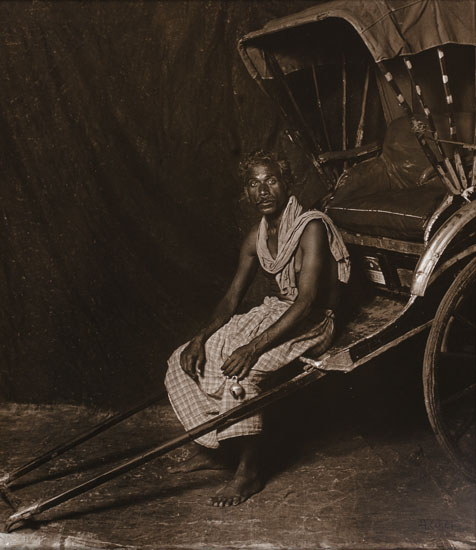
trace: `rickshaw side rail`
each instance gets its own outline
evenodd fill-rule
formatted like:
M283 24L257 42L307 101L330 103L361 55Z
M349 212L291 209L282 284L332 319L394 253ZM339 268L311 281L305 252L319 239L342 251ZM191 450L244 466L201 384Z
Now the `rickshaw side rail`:
M339 230L346 244L350 244L369 247L376 248L388 251L398 252L416 256L420 256L425 251L425 246L423 243L400 240L394 238L373 236L355 233L339 228Z
M359 315L345 326L345 331L328 351L325 358L319 358L319 370L332 371L350 372L359 366L430 327L434 316L436 307L433 302L413 296L404 304L398 298L377 294L371 302L360 309ZM311 365L317 358L307 355L300 360Z
M409 301L398 317L392 320L374 334L366 338L355 343L348 351L354 368L363 364L391 348L396 346L407 339L430 327L434 316L434 308L431 307L425 308L425 304L420 301L417 308L414 304L414 297L411 297Z

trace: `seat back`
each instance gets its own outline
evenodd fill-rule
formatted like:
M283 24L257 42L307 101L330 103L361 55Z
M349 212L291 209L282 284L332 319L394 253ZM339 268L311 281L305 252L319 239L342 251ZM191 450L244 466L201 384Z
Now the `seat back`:
M347 230L363 234L412 241L422 241L426 224L445 196L446 189L434 172L410 127L410 121L405 117L393 120L387 130L380 155L353 166L342 175L333 198L328 203L327 212L338 226Z

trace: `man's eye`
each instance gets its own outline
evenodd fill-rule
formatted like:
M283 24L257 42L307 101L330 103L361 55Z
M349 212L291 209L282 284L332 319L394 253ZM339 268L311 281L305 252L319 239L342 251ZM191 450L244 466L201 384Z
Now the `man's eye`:
M257 182L253 180L250 180L248 183L249 187L255 187L257 186Z
M274 177L270 178L266 181L270 184L275 184L277 181L278 180Z

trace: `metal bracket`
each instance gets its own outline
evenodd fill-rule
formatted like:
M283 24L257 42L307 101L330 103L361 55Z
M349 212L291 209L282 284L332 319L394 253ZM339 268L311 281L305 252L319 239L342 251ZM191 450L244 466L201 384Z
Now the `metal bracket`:
M475 190L475 186L471 186L467 188L461 193L461 195L467 202L471 202L471 200L469 197L469 195L473 193L476 189Z
M7 533L11 532L17 525L23 523L32 517L36 513L38 512L39 505L40 504L36 502L32 504L19 510L8 518L5 524L5 529Z

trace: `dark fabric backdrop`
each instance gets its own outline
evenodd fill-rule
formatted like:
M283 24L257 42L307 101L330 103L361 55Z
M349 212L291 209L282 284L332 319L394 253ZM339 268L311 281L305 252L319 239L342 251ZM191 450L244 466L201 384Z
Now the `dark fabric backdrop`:
M0 5L2 32L0 36L0 156L1 328L0 399L24 402L77 402L108 407L121 406L161 389L166 357L204 322L232 276L241 238L253 219L242 199L236 168L240 155L258 147L285 149L292 159L299 184L297 191L307 206L323 192L313 171L283 135L276 107L264 96L246 72L235 48L238 38L273 18L308 6L313 2L258 1L190 1L87 2L3 1ZM248 304L257 299L265 286L257 285L248 298Z

